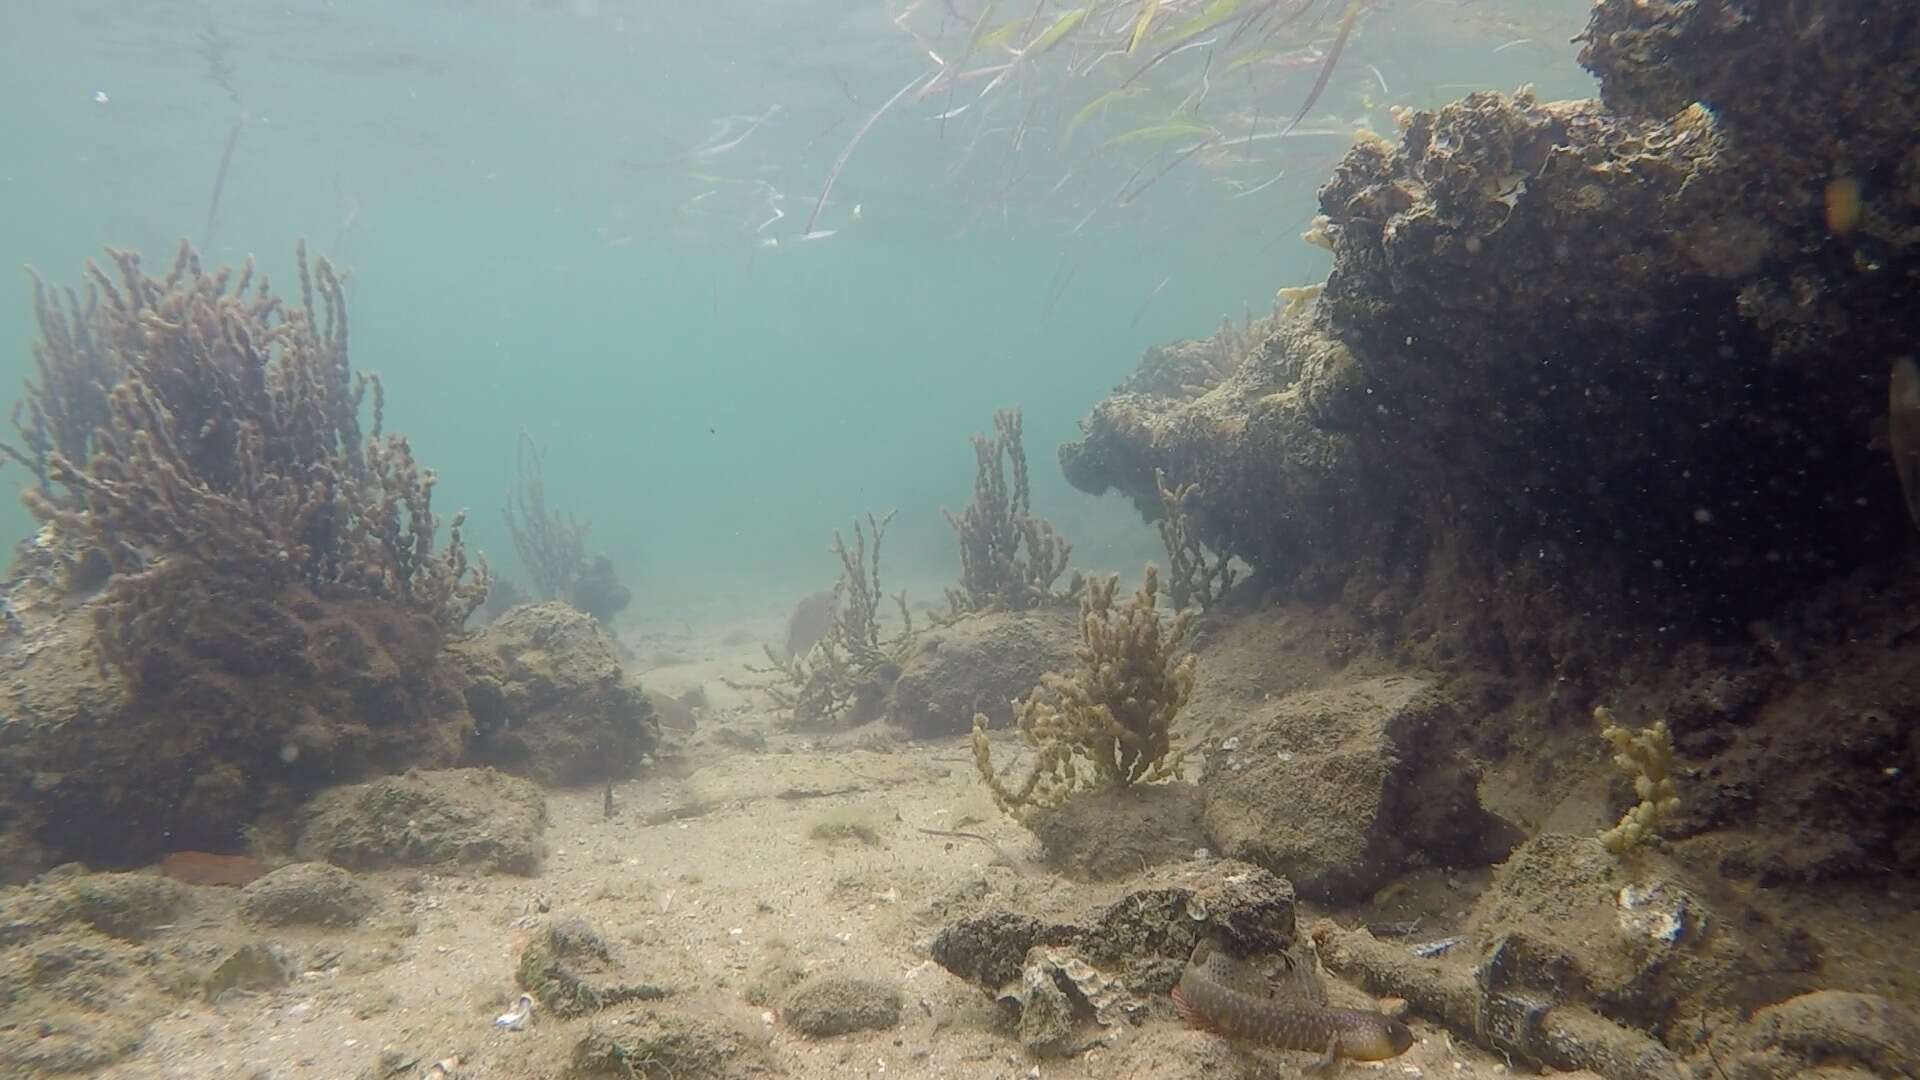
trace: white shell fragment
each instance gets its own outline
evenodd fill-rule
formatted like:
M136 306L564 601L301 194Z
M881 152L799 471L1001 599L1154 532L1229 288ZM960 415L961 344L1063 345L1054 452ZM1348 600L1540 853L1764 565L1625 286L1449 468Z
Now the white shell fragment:
M531 995L523 993L519 997L512 1008L507 1012L496 1018L494 1026L511 1031L518 1031L524 1029L530 1020L534 1009L534 1002Z

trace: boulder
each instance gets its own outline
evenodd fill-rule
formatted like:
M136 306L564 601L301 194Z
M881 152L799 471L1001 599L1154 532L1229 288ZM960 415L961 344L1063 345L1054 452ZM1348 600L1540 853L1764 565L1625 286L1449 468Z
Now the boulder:
M1483 866L1502 857L1518 834L1481 807L1475 791L1476 772L1454 748L1458 719L1450 705L1426 680L1408 675L1339 680L1326 687L1248 706L1237 727L1226 727L1205 746L1204 815L1207 830L1223 855L1261 865L1290 879L1303 895L1330 902L1363 897L1403 871L1418 865Z
M593 618L561 602L542 602L513 607L474 636L448 645L448 661L466 676L465 702L474 719L476 734L470 760L551 785L570 785L630 776L659 737L652 709L644 693L625 679L615 642Z
M547 813L544 800L532 783L488 769L419 771L324 791L298 813L296 851L301 859L327 862L353 871L409 867L537 874Z
M971 732L976 713L987 715L990 727L1004 727L1013 723L1013 700L1026 697L1046 672L1069 670L1080 640L1076 609L1066 604L1017 612L992 612L967 616L925 634L893 685L888 714L892 722L917 737L955 736Z

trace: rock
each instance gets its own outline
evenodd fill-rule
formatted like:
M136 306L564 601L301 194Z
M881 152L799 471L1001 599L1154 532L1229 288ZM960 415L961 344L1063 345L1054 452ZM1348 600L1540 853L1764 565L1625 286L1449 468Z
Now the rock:
M1293 890L1286 882L1257 867L1228 860L1211 860L1161 868L1144 875L1142 885L1116 902L1097 907L1068 922L1045 921L1021 913L991 911L957 921L940 931L931 946L932 957L946 970L988 992L1011 1017L1024 1047L1035 1056L1070 1056L1103 1039L1108 1029L1139 1023L1152 1003L1171 991L1199 939L1212 938L1237 955L1276 953L1292 945L1296 928Z
M1047 864L1067 877L1082 881L1110 880L1139 873L1153 866L1191 859L1196 849L1210 846L1202 820L1202 799L1198 788L1191 784L1174 782L1138 785L1118 790L1101 789L1077 792L1059 807L1034 812L1025 822L1040 842Z
M449 645L446 658L466 675L465 701L478 730L470 759L548 785L570 785L630 776L659 736L648 698L625 678L614 641L593 618L561 602L525 604L507 611L478 634Z
M830 974L815 977L795 988L788 996L780 1015L788 1026L808 1037L822 1038L870 1030L883 1030L898 1026L904 997L898 986L889 982L855 976Z
M344 869L323 863L297 863L277 869L249 885L242 892L241 911L250 922L266 926L306 925L332 927L345 927L357 924L374 907L374 895Z
M625 971L607 940L581 918L553 920L524 945L515 970L520 987L535 996L554 1016L568 1019L626 1002L658 1000L668 995L664 988L632 977Z
M231 990L247 991L276 989L289 984L294 974L291 961L280 947L266 942L251 942L231 949L202 976L201 990L208 1001L216 1000L224 993Z
M756 1043L740 1027L710 1019L698 1019L644 1008L613 1014L607 1023L594 1025L574 1046L568 1078L604 1077L627 1080L639 1075L671 1077L675 1080L737 1080L766 1072L764 1068L750 1068Z
M1209 934L1239 955L1276 952L1289 947L1295 935L1294 893L1290 885L1263 869L1230 860L1208 860L1158 868L1143 876L1140 885L1121 900L1092 909L1067 923L1015 912L988 911L958 920L938 932L932 945L932 958L949 972L995 995L1017 988L1037 949L1061 949L1050 962L1059 965L1074 957L1102 971L1121 973L1125 993L1145 998L1170 992L1197 941Z
M1076 939L1082 931L1069 924L1043 923L1033 916L1005 911L993 911L959 919L940 931L932 946L932 958L950 973L991 993L1019 979L1029 948L1041 943L1067 943Z
M544 799L530 782L486 769L427 770L324 791L300 810L296 851L301 859L324 861L355 871L400 867L462 868L484 872L537 874L546 815Z
M1079 641L1076 609L1065 604L1019 612L995 612L967 616L927 633L904 664L893 688L887 716L917 738L962 735L972 731L975 713L985 714L993 728L1012 724L1013 700L1026 697L1046 672L1071 668Z
M35 934L0 952L0 1033L0 1075L25 1077L98 1071L134 1053L145 1040L148 1025L165 1007L145 986L153 975L157 957L147 950L77 927Z
M9 726L0 748L0 854L0 880L22 880L53 862L77 858L94 865L139 866L175 850L232 851L242 846L242 829L266 807L292 804L325 785L393 768L458 764L472 723L438 660L443 636L430 619L375 600L323 599L297 586L274 596L221 595L188 605L161 636L138 644L131 672L97 662L90 643L99 600L55 593L36 580L20 583L40 557L28 552L8 596L21 621L17 648L0 657L0 716L37 718Z
M1261 865L1288 878L1305 895L1326 901L1362 897L1412 865L1482 866L1503 856L1513 833L1478 805L1475 773L1451 746L1459 718L1423 678L1392 676L1349 681L1252 707L1225 738L1211 738L1206 748L1205 823L1222 854Z
M1606 850L1596 837L1545 833L1520 846L1500 868L1469 919L1465 935L1481 947L1484 989L1530 992L1557 1003L1590 1005L1596 1013L1647 1031L1676 1030L1688 1018L1727 1006L1734 987L1791 987L1790 973L1810 973L1818 968L1817 948L1803 935L1784 929L1713 881L1654 850L1641 848L1625 861Z
M1845 1065L1857 1065L1862 1076L1906 1075L1920 1060L1920 1017L1912 1009L1876 995L1823 989L1756 1011L1744 1032L1747 1045L1730 1064L1733 1075L1751 1080L1783 1080L1810 1075L1815 1065L1837 1070Z
M148 874L89 874L76 867L72 873L58 867L25 886L0 892L0 945L12 944L40 935L48 935L68 926L79 925L125 941L143 941L163 925L173 923L191 902L188 890L170 879Z
M186 890L171 880L147 874L90 874L58 883L54 890L64 893L64 900L77 920L107 935L129 941L142 941L164 924L172 923L189 902Z

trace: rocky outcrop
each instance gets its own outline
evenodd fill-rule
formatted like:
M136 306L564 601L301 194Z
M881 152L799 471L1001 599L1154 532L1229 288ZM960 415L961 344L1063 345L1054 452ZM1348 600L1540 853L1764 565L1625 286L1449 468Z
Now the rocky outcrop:
M1794 7L1609 0L1596 6L1583 59L1601 77L1603 100L1551 103L1485 93L1405 118L1398 140L1358 142L1319 193L1324 218L1312 236L1333 250L1334 266L1316 304L1278 325L1224 378L1177 394L1143 379L1098 405L1061 456L1069 480L1089 492L1117 488L1152 509L1154 468L1200 489L1189 504L1200 536L1300 595L1366 600L1460 566L1491 583L1529 563L1545 568L1573 607L1651 623L1684 618L1726 634L1828 574L1878 560L1909 539L1899 491L1872 430L1886 410L1888 361L1917 346L1904 302L1920 269L1920 155L1911 146L1919 72L1897 4L1837 20Z
M230 852L241 848L243 827L262 818L282 818L317 789L408 769L490 764L553 785L630 775L658 738L650 707L638 687L626 681L612 643L590 618L560 604L523 605L470 638L452 641L427 617L393 604L365 599L327 599L298 586L271 597L226 595L197 597L163 640L145 643L136 668L106 662L92 643L100 597L66 595L37 571L41 557L29 544L7 592L13 619L0 643L0 833L0 880L22 880L58 861L79 860L106 867L135 866L177 851Z
M443 635L427 617L377 600L327 600L299 587L274 597L208 596L188 605L166 639L149 643L135 672L104 662L92 645L98 599L68 597L31 581L17 582L9 593L17 624L0 642L0 667L7 671L0 702L0 872L22 878L56 861L76 859L102 866L134 866L175 850L232 851L240 847L240 829L266 811L284 811L323 785L414 765L444 767L461 761L471 725L452 677L437 664Z

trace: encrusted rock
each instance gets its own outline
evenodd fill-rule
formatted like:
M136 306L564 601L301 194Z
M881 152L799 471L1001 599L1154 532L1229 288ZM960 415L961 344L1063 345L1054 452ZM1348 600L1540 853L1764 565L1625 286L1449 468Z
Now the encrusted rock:
M975 713L987 715L991 727L1005 727L1013 722L1013 701L1028 695L1046 672L1071 668L1079 638L1076 609L1066 604L1016 612L994 612L969 616L925 634L893 685L889 715L893 722L919 737L964 735L972 730Z
M1237 954L1273 953L1290 946L1295 934L1293 889L1287 882L1258 867L1231 860L1205 860L1157 869L1142 877L1140 886L1119 901L1096 908L1070 922L1048 921L1016 912L991 911L958 920L940 931L932 944L932 958L948 971L996 995L1020 980L1035 947L1059 947L1122 981L1127 993L1145 998L1170 991L1199 938L1212 935Z
M625 679L614 641L593 618L561 602L542 602L512 608L473 637L449 645L447 656L470 679L463 696L478 729L471 759L550 785L563 785L629 776L659 736L647 696Z
M538 871L546 814L544 798L530 782L487 769L458 769L417 772L329 790L315 797L300 811L296 849L302 859L325 861L354 871L402 866L467 869L532 875Z
M308 925L346 928L357 923L374 908L375 896L347 871L324 863L296 863L274 870L243 888L240 910L249 921L264 926Z
M1223 854L1261 865L1286 876L1306 896L1337 900L1363 896L1412 865L1483 865L1501 858L1510 842L1508 829L1480 807L1475 791L1476 774L1452 748L1457 718L1447 703L1423 678L1391 676L1347 682L1250 707L1229 737L1212 739L1206 750L1207 778L1203 785L1206 825Z

